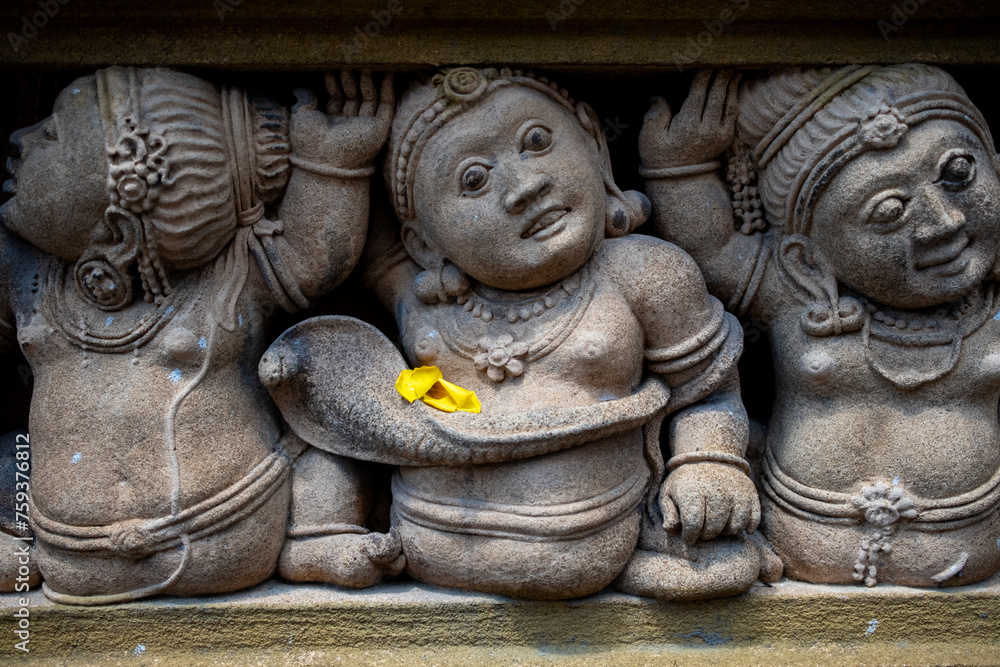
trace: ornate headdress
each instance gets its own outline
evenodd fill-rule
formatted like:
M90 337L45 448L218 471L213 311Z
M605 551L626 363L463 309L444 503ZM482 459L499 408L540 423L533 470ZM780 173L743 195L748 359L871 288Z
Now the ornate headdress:
M768 221L791 234L809 234L812 210L820 193L841 168L863 152L894 147L909 129L925 121L939 119L953 120L967 126L991 152L995 147L985 119L950 76L939 69L923 65L850 66L835 70L792 71L776 75L746 89L740 105L740 138L751 147L753 160L760 176L760 186Z
M645 220L648 213L636 197L626 195L614 184L607 144L600 121L588 104L575 102L566 90L544 77L520 70L487 68L460 67L445 70L426 82L412 86L400 103L393 122L386 165L384 171L395 210L400 220L406 222L416 218L413 200L415 167L428 140L446 123L470 109L497 90L514 86L529 88L545 95L572 114L587 133L595 139L601 158L601 170L608 192L621 200L627 208L626 215L633 228ZM623 235L632 229L625 228L614 231Z
M969 129L992 155L996 148L985 120L951 76L937 68L917 63L891 66L850 66L835 70L788 70L751 83L741 91L738 139L750 155L759 175L759 191L768 222L780 231L777 257L785 275L809 295L799 323L807 334L818 336L836 335L861 329L869 365L899 387L913 388L940 377L955 367L964 337L977 329L994 311L993 290L968 295L953 316L943 307L940 316L924 317L917 314L890 316L880 312L877 305L840 293L839 283L828 267L807 276L791 255L804 252L811 231L813 210L825 188L843 167L865 152L893 148L913 127L930 120L951 120ZM899 355L899 347L923 347L920 365L912 355ZM809 262L821 263L824 258L814 255Z
M143 124L140 101L141 86L136 68L113 68L98 71L96 75L97 91L105 133L109 170L107 185L110 204L105 214L106 219L121 217L141 220L138 242L139 250L138 265L147 300L170 294L170 286L155 246L148 241L153 237L149 214L153 209L170 171L166 155L168 144L160 133L153 133ZM98 304L109 308L120 307L130 300L127 277L120 275L114 285L121 288L115 296L98 293ZM77 271L78 281L87 281L94 273L89 261Z
M219 324L230 330L235 327L235 304L248 276L249 256L252 252L279 304L291 311L309 304L290 279L271 243L282 228L281 220L266 220L263 207L278 198L289 178L288 112L267 100L252 100L240 88L223 88L221 92L200 78L168 70L112 67L96 73L97 89L106 138L109 167L107 186L110 203L105 216L111 230L133 228L139 250L137 261L147 301L158 300L171 292L164 264L179 270L197 268L218 257L217 289L213 306ZM101 306L113 310L129 302L128 277L121 276L110 284L119 291L110 296L93 287L94 269L81 264L76 275Z

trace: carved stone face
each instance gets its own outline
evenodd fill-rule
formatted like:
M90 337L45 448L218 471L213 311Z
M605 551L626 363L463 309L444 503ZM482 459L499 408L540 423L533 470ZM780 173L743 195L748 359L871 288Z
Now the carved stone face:
M93 76L79 79L62 91L56 100L52 115L37 125L17 131L10 137L18 156L9 161L8 166L15 196L0 209L0 221L15 234L48 253L69 261L76 261L89 245L92 232L103 219L103 213L108 204L105 182L108 170L95 81Z
M605 191L596 144L568 111L537 91L514 87L497 91L473 109L450 122L430 138L421 156L413 189L419 234L430 252L448 260L474 279L494 287L513 290L536 288L559 280L580 268L591 256L604 234Z
M934 120L912 127L895 147L886 150L865 152L843 168L834 178L815 205L813 239L830 264L837 280L879 303L902 308L918 308L940 304L968 293L983 281L995 263L1000 245L1000 186L992 156L971 131L954 121Z

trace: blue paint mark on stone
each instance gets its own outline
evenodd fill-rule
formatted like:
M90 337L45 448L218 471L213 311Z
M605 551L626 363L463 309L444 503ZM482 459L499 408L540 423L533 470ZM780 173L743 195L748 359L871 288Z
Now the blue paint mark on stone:
M171 382L176 385L182 378L182 373L180 369L174 369L168 376Z
M689 639L696 638L701 639L706 645L720 645L729 643L733 641L733 636L723 636L717 632L706 632L703 630L699 629L685 634L680 634L680 638Z
M199 347L203 349L207 347L207 340L204 336L199 339Z
M110 326L112 323L114 319L114 317L112 316L110 316L106 319L105 326Z
M82 455L79 451L72 456L71 461L74 465L78 464L82 459Z

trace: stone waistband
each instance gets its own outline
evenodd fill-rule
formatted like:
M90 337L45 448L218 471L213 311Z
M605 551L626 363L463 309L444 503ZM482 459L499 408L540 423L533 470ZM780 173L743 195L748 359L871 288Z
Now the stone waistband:
M824 524L855 525L866 523L878 526L887 526L906 519L908 528L924 532L936 532L959 529L979 522L1000 509L1000 468L996 471L988 481L972 490L954 497L925 499L904 491L902 484L877 481L855 494L816 489L800 483L782 471L769 450L762 462L762 481L765 494L780 507L798 517Z
M401 479L399 474L394 475L392 486L394 510L402 520L439 531L533 542L545 542L581 539L606 529L635 511L644 496L649 476L649 470L643 465L618 486L596 496L573 502L557 504L516 505L447 497L415 488Z

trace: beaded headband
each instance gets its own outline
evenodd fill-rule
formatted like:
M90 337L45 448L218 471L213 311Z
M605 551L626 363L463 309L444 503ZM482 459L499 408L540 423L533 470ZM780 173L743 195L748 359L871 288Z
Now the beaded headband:
M921 91L901 98L891 105L885 102L863 119L845 126L828 139L799 169L785 201L785 217L788 233L805 234L809 230L813 206L824 188L841 168L863 152L894 147L910 127L929 120L940 119L957 121L973 131L988 151L994 148L992 136L979 110L963 95L945 91ZM812 90L783 116L753 150L753 156L761 172L771 161L816 114L839 95L878 69L873 66L849 66L836 71Z
M814 156L810 166L800 170L791 189L786 210L790 233L807 233L811 224L813 206L824 188L839 170L863 152L894 147L898 143L909 128L930 120L951 120L962 124L971 130L987 150L993 151L993 139L985 121L978 110L964 97L951 92L934 91L918 93L901 98L892 106L884 104L862 121L843 129L828 140Z
M392 134L400 139L390 139L386 171L394 206L401 222L415 219L413 204L414 166L429 138L448 122L497 90L511 86L526 87L545 94L577 117L575 103L566 90L542 77L535 78L532 73L508 69L477 69L469 67L458 67L436 75L430 80L434 95L432 100L427 93L425 102L408 113L397 114Z

